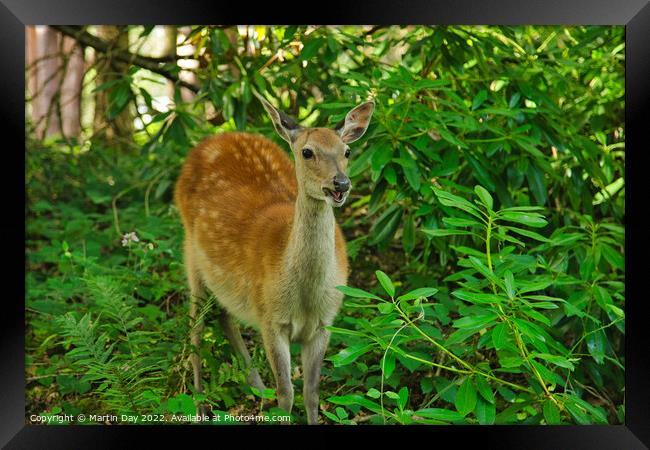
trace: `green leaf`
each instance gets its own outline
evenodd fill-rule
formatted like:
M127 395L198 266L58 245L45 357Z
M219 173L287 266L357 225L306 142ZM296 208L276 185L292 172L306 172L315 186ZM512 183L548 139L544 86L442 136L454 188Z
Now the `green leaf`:
M499 218L503 220L524 224L530 226L537 228L544 227L548 223L541 214L506 211L504 212L503 210L499 212Z
M387 302L378 305L378 310L383 314L388 314L394 310L394 306L393 303Z
M287 26L284 32L282 40L282 43L285 44L287 43L292 39L296 32L298 27L294 25L290 25L292 26Z
M457 208L467 212L475 216L475 217L482 218L482 216L477 207L468 201L461 197L452 194L441 189L433 188L433 190L441 204L448 206Z
M473 233L465 230L449 229L424 229L421 231L430 236L435 237L440 237L458 235L472 235Z
M461 148L468 148L467 144L460 140L445 128L439 128L437 130L441 137L446 141L450 143L455 146L457 146Z
M478 159L473 157L468 153L466 155L466 159L469 165L473 170L474 174L479 182L484 185L490 190L494 191L496 189L496 185L490 173L485 165L484 161Z
M485 315L480 315L466 316L454 321L453 326L457 328L469 328L486 327L492 323L497 318L497 314L487 314Z
M410 300L422 297L429 297L435 295L438 291L438 289L430 287L424 287L422 288L418 288L398 297L397 300Z
M426 394L430 393L433 389L433 383L431 378L420 378L420 386L423 393Z
M472 102L472 110L475 110L482 105L487 98L488 94L487 90L483 89L484 90L480 90L474 98Z
M358 394L348 394L350 395L338 396L333 396L326 399L331 403L342 405L359 405L364 407L380 415L382 409L380 405Z
M537 202L541 205L545 204L547 200L547 189L544 181L543 174L537 166L533 164L529 164L528 169L526 176L531 190Z
M395 288L392 282L388 276L383 272L378 269L375 273L378 280L386 292L390 297L394 297L395 293Z
M570 400L569 401L570 396L564 403L564 405L567 410L579 425L589 425L593 423L586 412L586 408L579 406Z
M475 414L478 420L479 424L484 425L490 425L494 424L496 416L496 408L495 404L485 400L481 397L477 398L477 402L475 410Z
M510 331L506 323L501 323L493 328L492 333L492 341L495 349L500 350L504 348L508 345Z
M529 317L548 326L550 326L550 320L545 316L539 312L529 308L522 308L519 310Z
M473 267L477 270L490 281L503 289L504 289L503 282L479 259L470 255L468 259L472 267Z
M620 270L625 270L625 260L624 255L607 244L601 243L600 246L602 254L606 261L613 267Z
M402 241L403 247L405 252L408 253L412 252L415 247L415 225L413 215L408 215L405 221L403 228Z
M387 397L393 400L399 400L399 395L396 393L392 391L387 391L383 394Z
M108 105L107 118L111 120L115 119L124 109L132 98L133 93L131 90L131 85L127 78L126 80L120 80L120 83L116 85L116 87L108 92Z
M426 408L424 409L417 410L414 414L421 417L439 420L449 422L454 422L463 420L465 415L463 414L459 414L458 412L440 408Z
M598 304L602 309L606 309L608 305L613 304L613 300L607 289L601 286L595 286L592 288L592 292Z
M336 290L337 289L349 297L370 299L383 300L383 299L375 295L360 289L352 287L344 286L336 286Z
M455 404L457 411L462 414L466 415L473 411L476 406L477 400L477 393L471 378L467 377L458 390L456 395Z
M374 388L370 388L367 393L366 395L372 398L376 399L380 398L381 394L378 390Z
M488 382L485 377L481 376L477 376L475 379L478 390L480 394L487 402L494 403L495 399L493 392Z
M421 184L421 177L420 172L417 165L407 167L403 167L402 169L405 177L407 181L411 187L416 193L419 191Z
M492 210L493 206L493 199L489 192L486 189L479 185L476 185L474 189L479 198L483 204L484 205L486 206L488 210Z
M575 367L572 362L565 358L561 356L544 353L534 353L530 355L535 358L543 359L544 360L560 367L566 368L572 371L576 368Z
M319 49L323 46L324 42L323 38L315 38L305 43L303 48L300 54L300 59L308 60L317 54Z
M564 386L565 382L563 378L543 365L534 360L530 360L531 363L535 368L540 375L543 380L547 383L553 384L557 384L563 386Z
M367 345L361 345L351 346L343 349L337 354L329 358L334 364L334 366L339 367L343 366L348 365L353 362L359 357L364 354L370 351L374 346L374 344L369 344Z
M189 395L185 394L180 394L176 396L167 400L167 406L170 412L174 413L193 414L196 412L196 407L193 400Z
M514 277L511 271L507 269L504 273L504 282L507 294L510 299L514 298L516 294Z
M482 225L479 222L469 219L450 217L445 217L442 219L444 223L453 227L478 226Z
M584 410L589 413L596 423L603 424L608 424L607 415L602 407L595 406L584 400L576 396L571 396L566 403L572 403L576 406Z
M452 293L452 295L463 300L473 303L484 304L497 303L501 303L505 301L506 297L498 296L500 295L478 293L461 290L457 290Z
M382 360L382 365L385 378L389 378L392 374L396 366L396 362L395 353L389 351Z
M403 211L403 209L395 204L396 208L387 210L387 213L378 219L373 226L370 231L372 237L370 241L371 244L378 244L386 241L392 238L400 222Z
M546 341L545 337L538 331L534 325L527 321L520 319L516 318L512 320L522 332L526 336L533 340L537 340L542 342Z
M399 398L398 401L398 405L400 409L404 409L406 407L408 400L409 394L408 389L407 387L403 387L399 390L398 394Z
M591 329L595 326L589 322L587 329L588 333L586 336L587 347L589 352L595 361L599 364L603 364L604 360L607 337L602 329Z
M393 148L387 142L383 142L376 147L372 153L371 164L372 167L375 172L379 172L391 161L393 154Z
M465 342L469 338L474 335L479 331L477 328L462 328L464 329L459 329L454 332L449 336L445 342L445 346L449 346Z
M540 211L544 210L544 208L539 206L517 206L515 207L511 207L502 209L498 212L527 212Z
M509 230L521 235L543 242L550 242L550 239L547 238L535 232L515 227L509 226L503 226L504 229Z
M560 411L553 401L549 399L544 402L543 409L543 414L547 424L552 425L557 425L561 423Z

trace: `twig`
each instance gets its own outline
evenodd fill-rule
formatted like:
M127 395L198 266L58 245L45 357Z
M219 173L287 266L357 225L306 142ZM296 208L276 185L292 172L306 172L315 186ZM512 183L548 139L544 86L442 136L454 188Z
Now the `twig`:
M159 57L155 58L132 53L126 50L116 49L112 49L109 43L92 35L80 27L60 25L53 25L52 27L60 32L77 40L81 45L91 47L97 51L104 53L110 52L115 59L124 63L133 64L146 69L163 76L177 84L190 90L195 93L198 93L200 87L182 80L170 71L164 68L161 64L175 62L175 58L170 56Z

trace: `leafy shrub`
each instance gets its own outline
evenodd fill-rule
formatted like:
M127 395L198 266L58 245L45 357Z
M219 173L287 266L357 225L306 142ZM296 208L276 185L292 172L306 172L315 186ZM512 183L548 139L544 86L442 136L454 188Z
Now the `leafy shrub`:
M385 273L377 270L376 277L389 300L357 288L339 287L350 299L346 308L376 308L378 316L347 317L354 329L333 327L331 331L346 336L347 346L330 359L339 367L349 366L360 358L368 372L379 371L379 389L372 387L366 392L329 397L331 403L370 410L380 419L403 423L542 423L608 423L606 410L582 399L595 393L587 386L594 381L602 390L604 383L613 383L617 390L623 390L623 366L618 358L624 330L621 260L615 257L596 261L594 256L604 245L619 248L623 245L623 230L610 224L597 225L585 218L593 226L585 232L573 232L571 227L556 229L548 238L529 228L545 228L548 223L540 213L541 207L510 207L495 211L492 195L482 186L475 187L478 200L474 203L443 190L434 189L438 202L455 213L442 219L449 228L422 229L424 234L433 238L468 236L483 247L451 246L459 256L460 270L442 280L452 285L417 289L398 296L396 286ZM386 382L397 389L405 375L395 371L398 362L409 372L418 374L420 394L431 397L408 407L409 387L401 386L398 392L384 389ZM427 407L436 401L454 405L454 409ZM579 277L571 276L570 261L578 267ZM606 358L613 363L613 370L602 370ZM445 336L439 330L448 324L454 330ZM596 231L599 227L607 231L598 239ZM587 249L575 243L587 241ZM441 369L449 378L439 378ZM369 376L367 386L375 386Z

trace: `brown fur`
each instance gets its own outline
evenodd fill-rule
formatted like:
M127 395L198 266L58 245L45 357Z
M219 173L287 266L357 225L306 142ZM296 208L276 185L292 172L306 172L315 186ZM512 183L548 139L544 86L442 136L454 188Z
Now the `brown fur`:
M263 287L278 276L293 222L297 192L294 165L284 151L270 140L262 136L243 133L223 133L206 139L189 153L175 190L175 200L181 214L186 235L185 240L190 249L185 258L206 266L211 265L221 271L202 270L200 277L207 286L225 284L232 296L242 300L241 309L225 305L229 312L259 327L268 309ZM345 242L340 227L336 224L336 254L343 285L347 280L347 258ZM206 255L194 255L199 248ZM243 302L250 299L250 304Z

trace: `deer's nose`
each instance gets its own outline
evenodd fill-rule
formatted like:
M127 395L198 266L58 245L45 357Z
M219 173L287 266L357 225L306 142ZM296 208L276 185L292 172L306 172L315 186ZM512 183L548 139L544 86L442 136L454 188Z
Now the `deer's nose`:
M350 188L350 182L349 178L345 175L341 173L339 173L334 177L333 182L333 184L336 192L345 192L349 190Z

